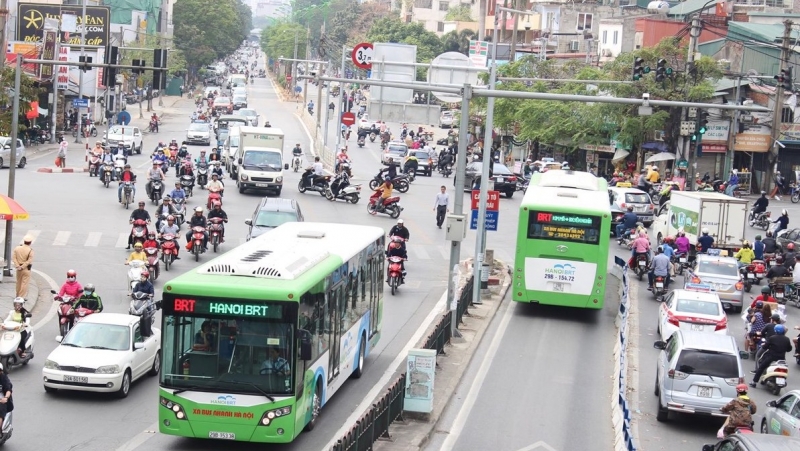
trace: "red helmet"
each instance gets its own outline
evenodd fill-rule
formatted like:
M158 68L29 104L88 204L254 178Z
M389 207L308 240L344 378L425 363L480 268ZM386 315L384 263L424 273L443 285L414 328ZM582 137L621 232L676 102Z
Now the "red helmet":
M145 270L141 272L141 277L149 278L150 272L146 270Z
M221 202L217 201L214 201L212 205L213 205L213 207L221 206Z
M743 394L747 393L748 389L748 386L745 384L738 384L736 387L737 393L742 394Z
M787 244L787 250L794 250L794 243L791 242Z
M67 271L67 277L77 277L77 274L75 270L71 269Z
M671 243L675 240L674 239L672 236L668 236L663 239L664 244L665 243Z

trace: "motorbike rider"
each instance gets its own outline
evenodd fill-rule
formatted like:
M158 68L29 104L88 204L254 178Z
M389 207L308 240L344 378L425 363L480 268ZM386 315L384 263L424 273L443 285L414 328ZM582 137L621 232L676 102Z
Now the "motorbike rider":
M664 245L658 247L656 255L653 259L651 266L651 270L648 274L649 284L648 290L652 291L653 289L655 277L664 277L664 290L667 291L670 282L669 271L671 264L670 258L664 254Z
M772 231L773 235L777 236L779 232L787 228L789 221L788 212L786 209L782 209L781 215L777 219L770 221L773 223L777 223L777 225Z
M145 263L147 262L147 257L143 250L143 243L137 242L134 246L134 250L129 255L126 260L125 265L129 265L132 261L136 260L141 261Z
M766 324L762 310L766 307L764 301L755 301L755 309L751 308L749 311L748 320L750 325L748 333L745 338L745 348L749 350L756 337L756 335L762 331ZM769 315L771 317L771 310Z
M764 243L760 240L762 239L761 235L756 235L755 240L753 244L753 249L755 260L764 260Z
M792 269L795 264L795 256L797 255L794 250L794 243L791 242L786 245L786 252L782 256L784 260L784 265L788 269Z
M83 307L98 313L102 312L103 306L101 298L95 291L95 286L89 282L85 287L80 297L76 299L72 307L74 309Z
M203 165L208 166L209 162L208 158L206 156L206 151L201 149L199 157L195 160L195 162L198 166L202 166Z
M384 211L384 203L387 199L391 197L393 186L392 181L388 176L381 185L374 190L375 192L379 192L380 195L376 202L378 211Z
M135 199L136 189L135 190L136 175L131 171L131 167L129 164L125 164L124 169L120 176L119 184L118 189L118 199L119 203L122 203L122 193L124 185L123 181L124 182L131 182L132 196ZM113 178L113 171L112 176Z
M211 172L212 178L216 175L221 180L223 177L223 170L220 161L216 160L217 161L212 161Z
M764 245L764 254L776 254L778 250L778 246L776 241L771 231L766 231L766 238L764 238L762 242Z
M194 211L194 215L190 217L189 224L189 230L186 235L187 245L191 242L193 232L191 229L195 227L201 227L205 230L207 227L207 220L203 213L203 208L198 206ZM205 251L207 246L208 236L207 230L204 231L203 251Z
M714 241L714 237L710 236L707 228L702 228L702 236L698 237L697 241L700 246L699 252L703 253L707 253L708 250L713 247Z
M154 164L158 163L159 167L163 173L167 173L167 158L161 150L157 150L152 156L152 159Z
M335 172L338 173L342 164L351 162L347 153L347 147L342 147L337 155L335 168Z
M149 213L145 209L145 201L140 201L138 205L138 209L133 210L129 218L129 223L133 224L132 223L136 220L142 220L149 224L151 220ZM133 241L133 232L129 236L127 250L131 250L131 245Z
M391 180L397 179L397 164L395 163L393 158L389 158L388 166L380 171L380 175Z
M29 313L24 307L24 299L21 297L16 297L13 301L13 308L9 313L5 320L5 324L12 323L16 325L15 329L20 331L20 340L17 351L20 358L23 359L27 357L25 352L27 341L29 335L28 330L28 326L26 323L26 318Z
M176 203L181 202L186 202L186 195L185 191L179 181L175 181L175 189L169 193L169 197L175 201Z
M149 231L147 235L147 239L142 243L144 249L151 248L158 248L158 243L156 240L156 232L154 231Z
M68 296L72 298L76 298L80 295L83 290L82 286L77 280L77 274L75 270L71 269L67 271L67 279L58 292L58 296L61 297Z
M140 280L136 284L133 289L132 293L144 293L154 297L154 288L152 283L149 279L149 272L145 269L140 276Z
M678 231L677 237L675 241L676 249L677 252L688 256L690 249L691 245L688 238L686 237L685 233L682 229Z
M160 168L160 163L154 160L152 167L148 172L148 181L146 185L146 192L149 198L151 196L152 182L155 180L159 180L163 182L165 177L163 172Z
M786 277L790 275L788 268L783 264L784 262L783 256L779 255L776 258L776 265L773 265L768 271L765 277L770 280L774 278L781 277Z
M180 148L178 148L178 150L177 155L179 159L184 159L188 157L189 155L188 148L186 142L182 142Z
M742 247L739 251L734 254L734 256L738 261L738 265L740 268L749 265L755 259L755 255L748 240L744 240L742 243Z
M763 303L768 302L776 303L777 302L775 298L771 296L771 289L769 286L765 286L760 289L761 294L754 299L750 306L751 309L755 309L759 301Z
M296 157L300 158L303 154L303 152L299 143L298 142L292 150L292 154L293 158Z
M638 236L633 242L631 246L632 250L632 254L631 267L633 268L638 255L645 255L645 256L649 265L650 259L650 243L646 233L642 231Z
M643 168L643 169L640 170L640 174L637 180L637 189L638 189L645 192L649 192L649 184L647 180L647 170Z
M209 220L213 218L219 218L223 219L222 229L222 233L221 238L224 238L224 234L225 230L224 227L224 223L228 223L228 217L226 212L221 208L221 204L219 201L215 201L213 204L212 210L210 210L207 217Z
M725 190L725 194L729 196L733 196L735 188L738 188L739 184L738 170L734 169L731 169L729 179L726 186Z
M206 187L210 193L219 193L220 197L223 197L224 187L223 183L219 180L219 176L215 173L211 176L212 180L208 183Z
M403 284L406 273L404 265L406 258L406 252L403 248L401 243L397 241L392 241L388 246L388 248L386 252L387 258L392 257L399 257L403 259L401 263L401 270L402 268L400 284ZM386 282L390 281L389 280L388 270Z
M440 153L439 159L437 164L441 172L446 172L447 168L449 168L453 163L453 156L443 148L441 155ZM527 178L531 178L529 174Z
M736 433L737 428L741 428L752 429L753 420L752 415L756 413L757 409L756 404L748 397L746 384L740 384L736 386L737 397L733 399L727 404L719 409L724 413L729 414L722 428L724 436L727 436Z
M314 185L315 181L318 177L324 177L324 168L321 162L319 157L315 157L314 162L310 167L305 169L311 171L306 181L309 187Z
M792 344L790 339L786 335L786 327L780 323L774 327L775 334L767 339L765 344L761 347L764 349L761 359L755 372L753 381L749 386L755 388L761 376L771 363L778 360L785 360L785 354L792 351Z
M175 223L175 216L169 215L166 219L166 223L162 223L161 227L158 232L159 233L158 238L162 238L166 234L172 235L176 237L178 236L179 228ZM175 260L180 260L178 254L180 246L175 246L176 255L174 256Z
M172 203L172 200L170 196L164 196L162 204L158 206L155 212L156 222L156 230L160 229L161 224L164 218L168 216L177 214L177 211L175 207Z
M752 210L750 218L752 220L757 219L758 215L766 211L768 207L769 203L769 198L768 200L766 191L761 191L761 197L755 201Z
M403 255L404 259L407 259L406 246L407 241L410 239L410 232L404 225L404 219L398 219L396 224L390 230L388 235L391 237L399 237L403 240L400 242L402 249L405 254Z
M159 122L159 118L155 112L151 115L150 122L151 126L156 134L157 133L158 133Z
M620 223L615 228L617 238L623 238L624 231L629 231L636 228L638 220L638 216L633 212L634 208L633 206L629 205L626 212L623 216Z
M407 158L404 164L403 169L403 173L408 174L412 171L416 174L418 167L418 159L414 154L410 154Z

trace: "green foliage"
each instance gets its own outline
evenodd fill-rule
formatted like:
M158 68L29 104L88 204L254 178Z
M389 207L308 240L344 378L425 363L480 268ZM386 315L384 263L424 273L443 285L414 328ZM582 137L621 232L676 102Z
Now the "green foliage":
M234 52L247 37L252 27L252 18L249 8L239 0L217 0L213 2L208 2L204 0L180 0L174 4L173 14L175 46L182 51L191 69L196 69L211 63Z
M295 42L297 42L297 54L299 59L305 56L307 31L305 27L296 23L284 22L273 25L263 30L261 38L261 46L264 52L271 58L293 58L295 46Z
M135 45L145 50L135 50L120 48L120 60L122 65L131 65L134 59L145 60L147 66L152 66L154 62L154 49L172 47L167 41L161 39L156 35L145 35L143 40ZM183 73L187 70L187 64L182 52L176 48L171 48L168 52L167 61L168 73L171 75L179 75ZM141 77L144 83L148 83L152 81L152 71L146 71ZM118 73L131 74L130 69L121 69Z
M0 105L7 105L10 107L0 109L0 136L10 136L13 117L13 111L11 107L13 101L15 74L15 67L5 66L0 71ZM21 93L18 113L19 117L20 131L25 130L25 126L23 124L26 113L30 110L30 102L37 100L39 93L44 91L34 86L34 80L24 73L21 76Z
M462 4L450 8L445 16L445 21L475 22L475 18L474 20L471 13L471 6L466 4Z
M399 18L393 17L385 17L375 21L367 34L367 39L369 42L392 43L400 43L413 45L417 45L417 62L428 62L443 52L443 46L442 42L436 34L426 30L422 24L417 22L411 23L404 23Z
M457 52L468 55L469 49L469 41L477 39L474 30L466 29L459 32L453 31L449 32L442 36L442 46L444 52Z

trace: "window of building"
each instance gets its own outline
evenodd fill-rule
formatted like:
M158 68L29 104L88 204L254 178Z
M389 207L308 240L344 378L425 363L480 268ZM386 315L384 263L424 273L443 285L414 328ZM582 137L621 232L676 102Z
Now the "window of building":
M614 31L613 34L612 42L614 45L618 44L619 31Z
M444 22L437 22L437 32L443 32L444 30Z
M440 12L441 11L448 11L449 9L449 3L440 1L438 7Z
M593 15L586 13L579 13L577 17L577 22L576 31L582 31L586 30L587 31L591 30L592 26L592 19Z
M415 8L420 8L431 9L432 7L432 0L415 0L414 4Z
M602 33L602 43L605 44L607 43L607 39L608 35L607 30L603 30Z

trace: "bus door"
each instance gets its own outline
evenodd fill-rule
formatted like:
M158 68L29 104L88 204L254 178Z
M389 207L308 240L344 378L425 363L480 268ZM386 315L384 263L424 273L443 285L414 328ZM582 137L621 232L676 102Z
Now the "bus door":
M328 323L329 361L328 378L329 382L339 374L340 354L340 346L341 336L343 332L341 326L342 322L341 313L343 310L341 303L345 302L342 292L343 284L339 283L336 287L331 290L329 294L328 305Z

